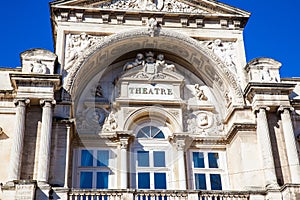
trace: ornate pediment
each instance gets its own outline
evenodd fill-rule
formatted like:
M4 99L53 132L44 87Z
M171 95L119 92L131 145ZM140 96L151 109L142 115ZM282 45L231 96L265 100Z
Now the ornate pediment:
M146 11L157 12L178 13L182 13L189 14L193 13L198 14L227 14L239 16L249 16L248 12L238 9L216 1L208 0L183 0L179 1L175 0L114 0L110 1L92 0L71 0L67 1L56 1L52 2L52 5L59 6L69 6L79 8L79 7L86 8L91 8L109 10L132 11Z

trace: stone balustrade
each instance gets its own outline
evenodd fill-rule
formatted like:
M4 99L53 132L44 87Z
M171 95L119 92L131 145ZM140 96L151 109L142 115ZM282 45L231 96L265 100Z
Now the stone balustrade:
M175 190L164 190L160 191L156 190L92 190L72 189L69 194L69 200L250 200L251 194L249 192L229 191L191 191L179 190L181 191ZM258 193L254 192L253 195L257 195Z

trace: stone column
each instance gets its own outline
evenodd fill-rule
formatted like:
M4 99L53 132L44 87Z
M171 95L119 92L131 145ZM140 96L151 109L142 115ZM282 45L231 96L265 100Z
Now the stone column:
M296 143L293 126L290 114L290 110L294 109L291 107L285 107L281 106L278 110L281 114L282 125L286 148L289 166L288 166L290 171L292 183L300 184L300 168L298 155Z
M266 183L266 187L271 189L273 188L277 188L280 186L278 186L276 174L274 161L273 156L269 130L267 118L266 111L270 109L269 107L260 107L256 110L257 112L257 135L261 150L262 154L263 169Z
M179 187L178 189L182 190L186 190L186 172L185 155L186 137L184 136L176 136L176 141L178 165L178 177Z
M127 154L128 142L129 137L127 136L122 136L118 139L120 140L121 156L120 155L121 163L121 169L120 173L121 185L121 189L127 189L128 183L128 178L127 176L128 172L128 168L127 164L128 158Z
M42 123L41 127L40 144L39 151L38 168L37 181L41 183L47 183L48 181L49 172L50 164L49 166L50 160L51 142L52 122L52 105L55 104L55 100L41 100L40 102L43 108L42 115Z
M26 105L29 104L30 100L28 99L15 99L14 102L16 106L16 119L15 130L12 143L11 149L10 160L8 177L8 181L11 182L15 180L19 180L20 178L22 157L24 137L25 126L26 110Z

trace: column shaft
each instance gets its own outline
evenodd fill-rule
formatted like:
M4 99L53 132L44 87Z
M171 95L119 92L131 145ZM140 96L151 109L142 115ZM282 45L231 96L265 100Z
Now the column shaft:
M298 155L296 143L294 133L293 126L288 108L284 108L282 113L281 114L282 123L285 142L289 167L289 171L290 169L292 183L300 183L300 168Z
M278 187L277 179L275 170L275 166L273 156L269 130L266 112L265 108L259 108L259 110L257 114L257 133L258 141L259 141L262 153L263 164L264 170L264 174L267 188L274 188Z
M52 122L52 103L49 101L44 101L43 103L42 124L41 129L40 144L39 151L38 170L38 174L37 178L39 182L48 182L49 171L50 165L50 160L51 142Z
M26 103L29 103L28 100L18 100L15 102L17 106L16 109L16 121L15 130L12 143L10 158L9 170L8 179L9 181L18 180L20 179L22 157L24 138L25 125L26 111Z

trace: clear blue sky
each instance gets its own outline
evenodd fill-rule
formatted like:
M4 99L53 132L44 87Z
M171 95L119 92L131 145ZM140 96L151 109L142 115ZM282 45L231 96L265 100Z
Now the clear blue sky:
M249 11L252 13L244 32L247 61L259 57L269 57L279 61L283 64L281 71L281 77L300 77L300 62L298 61L300 57L300 19L299 15L300 5L300 0L218 0L224 3ZM32 0L30 1L19 0L15 1L1 1L0 6L0 18L1 24L0 35L2 39L0 47L0 66L9 67L13 67L20 66L20 61L19 54L24 51L33 48L44 48L53 51L53 45L51 32L50 19L48 0Z

